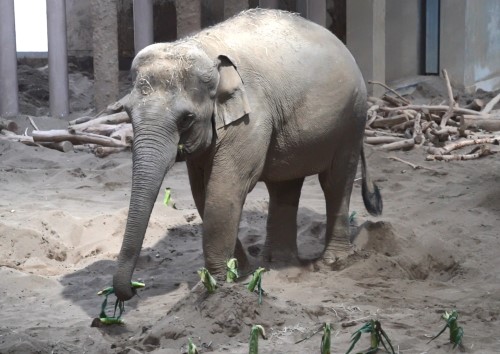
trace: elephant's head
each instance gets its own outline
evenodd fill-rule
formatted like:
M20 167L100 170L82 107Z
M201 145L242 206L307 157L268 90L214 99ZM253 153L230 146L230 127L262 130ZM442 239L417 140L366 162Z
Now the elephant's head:
M133 153L133 175L130 205L124 238L118 259L118 267L113 279L113 286L118 299L127 300L133 296L130 281L140 252L152 209L165 175L174 163L179 144L188 159L204 152L214 144L216 130L249 113L248 102L241 78L232 60L224 55L217 55L211 58L201 49L194 45L185 42L169 44L154 44L141 51L134 60L132 67L135 83L126 105L126 109L132 120L134 132Z

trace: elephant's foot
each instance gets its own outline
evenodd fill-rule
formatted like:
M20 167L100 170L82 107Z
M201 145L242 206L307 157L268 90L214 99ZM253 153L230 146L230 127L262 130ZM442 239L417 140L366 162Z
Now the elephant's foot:
M284 248L278 249L272 249L272 251L270 247L264 247L262 254L263 260L268 263L274 264L293 265L304 265L305 261L301 260L298 255L298 250L292 248L282 249Z
M323 254L319 259L314 262L313 266L314 270L328 269L329 270L340 270L346 268L352 260L355 253L352 244L338 244L334 247L331 247L325 250Z

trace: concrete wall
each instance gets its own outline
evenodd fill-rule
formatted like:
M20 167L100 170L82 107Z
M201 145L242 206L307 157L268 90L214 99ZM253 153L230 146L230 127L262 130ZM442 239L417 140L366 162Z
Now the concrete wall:
M400 1L402 0L386 0L386 56L386 82L388 82L405 77L418 75L422 73L423 59L423 48L422 28L424 20L422 14L422 0Z
M479 88L489 91L500 89L500 0L478 0L474 1L460 0L441 0L440 68L446 68L454 85L472 91Z
M89 1L75 0L66 0L67 32L67 41L68 55L80 57L87 56L91 56L92 52L92 27L91 10L89 5Z
M385 57L386 49L386 31L385 27L386 9L386 0L349 0L347 3L347 29L346 34L347 42L347 46L356 60L366 81L385 81L386 73ZM374 95L381 95L384 91L378 86L368 85L368 93Z

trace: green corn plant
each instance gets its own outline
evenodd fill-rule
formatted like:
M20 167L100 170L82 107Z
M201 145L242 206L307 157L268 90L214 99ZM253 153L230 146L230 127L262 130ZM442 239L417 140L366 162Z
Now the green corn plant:
M252 292L257 291L259 295L259 299L258 302L260 305L262 302L262 296L263 292L262 285L262 273L266 271L266 269L262 267L259 267L259 268L255 270L252 276L252 278L248 285L247 284L247 289Z
M295 342L295 344L298 344L304 341L308 340L323 330L324 332L326 324L325 322L324 324L319 327L319 328L315 330L311 333L305 337ZM323 337L322 339L322 349L323 347ZM329 324L330 329L329 330L331 329L331 326Z
M357 213L358 212L354 211L350 214L349 219L349 225L355 225L355 222Z
M238 266L237 259L235 258L231 258L226 262L227 270L226 282L231 283L235 281L239 277L238 270Z
M253 325L251 331L249 345L249 354L258 354L258 344L259 334L263 339L267 339L266 336L265 329L260 325Z
M370 348L364 354L371 354L377 352L381 343L387 352L390 352L385 343L385 340L391 349L390 353L395 354L395 352L390 340L386 333L382 328L380 322L375 320L371 320L367 322L360 328L351 336L351 345L346 354L349 354L352 350L361 337L363 333L370 333Z
M167 187L166 189L165 187L165 193L163 202L165 206L174 206L174 204L171 198L171 189Z
M321 354L331 354L331 327L330 323L324 323L323 328L323 335L321 341Z
M463 328L458 325L458 313L456 310L452 310L449 314L446 310L442 317L446 322L445 327L436 335L429 341L429 343L433 340L437 338L449 327L449 335L450 341L453 345L453 348L455 348L462 345L462 341L464 333Z
M199 354L199 352L196 346L192 341L191 338L188 338L188 354Z
M114 287L108 287L96 293L99 295L104 295L105 297L101 306L101 311L99 316L99 320L104 324L108 325L117 324L123 325L124 322L121 317L125 309L124 301L117 300L115 303L113 316L107 316L105 311L107 306L108 296L114 293ZM131 286L134 293L140 288L144 288L146 284L139 282L131 282ZM118 316L115 315L118 308L119 312Z
M216 281L205 267L202 267L197 271L203 284L209 293L212 293L216 291L217 285Z

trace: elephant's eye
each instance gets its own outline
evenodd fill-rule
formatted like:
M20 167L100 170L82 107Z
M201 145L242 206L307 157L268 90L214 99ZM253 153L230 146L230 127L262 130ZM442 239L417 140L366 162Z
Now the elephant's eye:
M194 121L194 120L196 116L194 113L186 113L182 115L179 121L179 128L183 130L188 129Z

